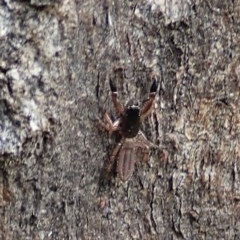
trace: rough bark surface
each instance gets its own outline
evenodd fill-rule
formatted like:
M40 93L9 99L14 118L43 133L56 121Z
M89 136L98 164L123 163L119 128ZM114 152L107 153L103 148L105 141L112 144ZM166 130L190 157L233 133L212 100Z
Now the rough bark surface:
M160 239L239 239L240 233L240 115L239 111L240 99L240 1L216 0L193 1L189 0L174 1L146 0L121 1L117 0L55 1L8 1L0 1L0 175L0 239L8 240L15 239ZM116 141L97 128L92 119L100 117L105 109L113 113L109 96L108 74L113 76L124 102L131 97L142 99L149 89L153 75L159 79L159 90L155 111L142 127L149 140L163 147L161 151L152 151L148 164L138 163L131 179L124 184L112 175L111 182L105 183L101 169Z

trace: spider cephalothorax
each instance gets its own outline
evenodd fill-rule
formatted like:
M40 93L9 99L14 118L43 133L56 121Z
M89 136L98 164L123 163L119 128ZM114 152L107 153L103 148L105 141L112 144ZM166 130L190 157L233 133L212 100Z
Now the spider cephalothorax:
M104 128L110 132L117 131L122 135L122 139L113 151L110 160L110 166L108 166L108 171L110 171L116 159L117 161L117 171L119 176L122 181L128 180L132 174L134 169L136 158L136 148L141 148L145 150L145 155L144 160L148 156L149 148L151 144L140 130L141 123L144 119L150 115L154 106L156 93L157 89L157 83L155 79L151 87L150 92L148 99L144 100L141 108L139 102L135 99L131 99L124 107L118 99L117 95L117 89L114 83L110 79L110 86L113 104L119 117L114 123L106 112L104 118L104 122L100 121L100 123Z
M139 104L135 99L131 99L126 105L122 114L120 115L119 130L123 136L124 137L128 138L132 138L136 136L138 134L141 122L140 115L140 108Z

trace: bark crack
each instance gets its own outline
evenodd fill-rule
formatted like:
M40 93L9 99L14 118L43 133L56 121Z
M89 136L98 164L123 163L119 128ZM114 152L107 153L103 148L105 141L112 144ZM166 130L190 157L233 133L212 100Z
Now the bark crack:
M153 183L152 188L151 195L150 210L151 208L150 213L150 217L153 229L154 229L156 235L157 231L157 226L156 222L154 218L154 205L155 193L154 195L155 187L155 183Z

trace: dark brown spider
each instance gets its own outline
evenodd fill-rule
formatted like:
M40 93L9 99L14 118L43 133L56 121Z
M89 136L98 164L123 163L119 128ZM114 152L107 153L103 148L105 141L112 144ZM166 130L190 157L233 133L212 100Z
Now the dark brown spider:
M141 109L138 100L132 99L127 102L126 106L123 106L119 100L118 97L117 89L113 82L110 79L110 85L111 93L113 104L119 117L114 123L106 112L104 115L104 121L100 121L100 125L104 128L111 133L118 130L122 137L121 141L118 144L114 149L111 155L109 165L106 170L110 172L115 161L117 160L117 171L119 178L123 181L127 181L131 176L134 170L135 163L136 159L136 149L141 148L144 153L144 160L147 161L148 160L149 150L153 143L149 142L143 133L140 129L141 122L147 118L151 113L154 106L157 88L157 83L155 79L152 85L148 98L142 104Z

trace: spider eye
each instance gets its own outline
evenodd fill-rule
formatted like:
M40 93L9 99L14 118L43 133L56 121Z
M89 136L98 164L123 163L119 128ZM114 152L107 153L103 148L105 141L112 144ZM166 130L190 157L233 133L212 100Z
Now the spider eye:
M131 105L127 107L129 108L127 109L139 109L139 105Z
M133 99L132 99L127 103L126 108L126 109L131 110L131 109L135 109L136 110L140 108L139 102L137 100Z

